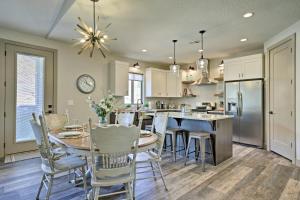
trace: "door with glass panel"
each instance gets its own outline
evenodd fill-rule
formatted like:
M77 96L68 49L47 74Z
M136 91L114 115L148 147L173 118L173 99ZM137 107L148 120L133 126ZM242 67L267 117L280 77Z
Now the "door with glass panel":
M6 71L5 77L6 81L5 98L5 155L9 154L27 151L35 149L36 147L34 140L35 139L29 122L32 118L32 113L39 115L44 111L47 113L53 112L54 108L54 60L53 52L36 49L10 44L6 44L5 47L6 54L5 61L5 67Z

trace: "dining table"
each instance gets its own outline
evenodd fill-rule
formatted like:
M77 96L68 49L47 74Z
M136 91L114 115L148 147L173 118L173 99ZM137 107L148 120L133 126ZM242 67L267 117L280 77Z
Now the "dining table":
M90 135L87 131L81 130L80 129L81 134L77 136L62 136L61 132L62 133L74 131L75 130L55 130L57 131L53 131L49 132L49 137L50 141L55 143L61 146L67 147L67 148L71 149L77 153L83 155L88 156L88 155L90 151ZM138 152L143 152L152 149L156 147L156 143L158 139L157 135L148 131L142 130L141 131L138 147Z

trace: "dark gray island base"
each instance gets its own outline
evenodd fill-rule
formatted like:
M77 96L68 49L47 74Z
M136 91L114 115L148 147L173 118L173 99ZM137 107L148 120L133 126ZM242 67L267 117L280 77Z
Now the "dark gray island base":
M213 142L213 151L215 160L215 164L217 165L228 159L232 157L232 143L233 123L232 116L224 115L203 114L195 113L187 114L175 112L169 112L169 118L168 127L178 127L178 124L182 128L190 132L198 132L203 131L211 133ZM153 114L148 113L152 116Z

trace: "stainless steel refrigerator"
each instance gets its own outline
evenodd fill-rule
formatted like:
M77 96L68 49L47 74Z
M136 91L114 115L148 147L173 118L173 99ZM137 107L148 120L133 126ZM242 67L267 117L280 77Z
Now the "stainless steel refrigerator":
M263 147L263 131L264 127L263 118L263 80L245 80L247 81L225 82L225 106L226 114L230 115L234 115L233 130L233 141L235 142L253 145L260 147Z

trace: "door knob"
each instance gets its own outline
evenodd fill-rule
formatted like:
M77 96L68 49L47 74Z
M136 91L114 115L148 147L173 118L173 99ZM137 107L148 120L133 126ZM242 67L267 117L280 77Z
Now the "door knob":
M274 114L273 111L269 111L269 114L273 115Z

